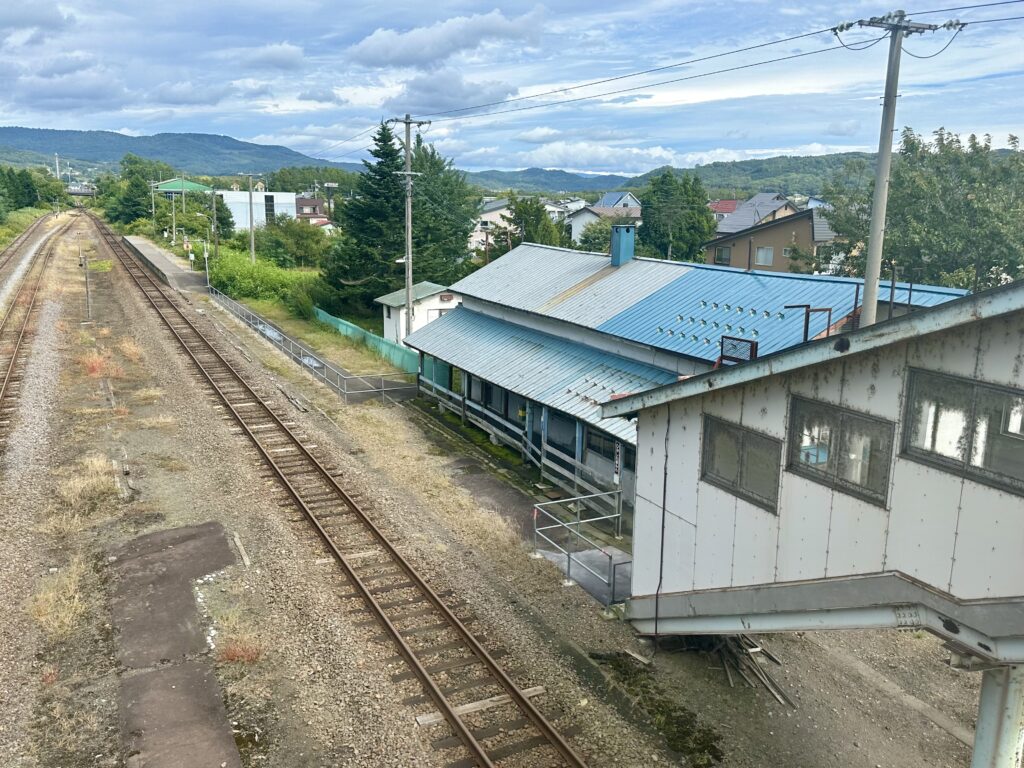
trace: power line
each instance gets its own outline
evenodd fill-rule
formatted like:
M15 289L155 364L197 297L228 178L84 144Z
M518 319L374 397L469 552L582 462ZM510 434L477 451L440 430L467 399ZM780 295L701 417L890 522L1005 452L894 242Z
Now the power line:
M994 2L960 6L931 10L912 12L908 13L909 16L916 16L943 13L954 11L965 10L1022 3L1024 0L1003 0L1000 2Z
M904 46L902 48L903 52L912 57L919 59L928 59L935 58L949 48L958 36L963 30L965 26L961 26L956 29L954 34L944 46L936 52L928 55L921 55L915 54L910 51Z
M965 22L966 25L975 26L981 24L1002 22L1020 20L1024 19L1024 15L1020 16L1006 17L1000 18L976 20L978 21Z
M625 74L582 83L533 94L453 109L424 114L419 117L428 117L458 113L518 102L571 91L654 73L750 51L831 32L831 27L811 32L792 36L706 56Z
M538 109L628 93L655 87L703 78L719 74L734 72L774 63L802 58L841 49L845 47L841 44L820 49L760 61L662 81L608 91L596 94L497 111L456 117L441 118L433 122L446 122L456 120L467 120ZM872 43L884 38L884 36L870 41Z

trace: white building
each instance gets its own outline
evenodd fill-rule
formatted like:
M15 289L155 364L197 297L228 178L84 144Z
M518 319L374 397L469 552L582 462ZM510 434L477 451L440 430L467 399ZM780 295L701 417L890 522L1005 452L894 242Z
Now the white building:
M447 287L426 281L413 285L413 332L425 326L459 305L461 301L460 297L450 291ZM404 343L404 337L408 335L406 327L406 292L404 288L377 298L375 302L382 305L384 328L384 338L395 343Z
M565 220L569 223L571 235L573 242L579 242L584 230L588 225L601 219L609 219L617 223L631 223L637 225L641 225L641 209L637 207L619 207L587 206L576 210L566 216Z
M954 650L954 661L968 668L986 667L974 766L1019 766L1024 734L1024 356L1024 286L1022 282L945 303L886 322L605 403L604 416L638 415L635 522L630 619L643 634L702 634L856 628L922 628L942 637ZM1016 763L997 759L1016 745Z
M510 216L509 201L506 197L496 199L484 200L480 208L479 217L473 230L470 235L469 250L486 249L493 243L495 229L506 227L508 223L506 217Z
M296 194L289 192L270 192L263 190L254 190L252 194L252 219L254 227L259 228L265 226L267 221L282 214L292 218L296 218ZM248 231L250 219L250 196L248 190L217 190L216 195L231 212L234 222L236 231Z

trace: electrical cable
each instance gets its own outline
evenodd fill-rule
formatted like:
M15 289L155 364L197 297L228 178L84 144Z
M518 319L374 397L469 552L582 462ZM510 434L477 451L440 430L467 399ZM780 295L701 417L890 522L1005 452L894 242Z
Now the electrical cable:
M444 122L475 119L562 105L638 91L670 84L694 80L715 75L734 72L774 63L802 58L841 49L844 45L836 45L824 48L716 70L642 85L618 89L590 95L497 111L464 116L441 118L432 122ZM882 36L871 42L876 42L886 37Z
M938 56L950 47L957 37L963 30L965 26L960 26L943 47L936 52L928 55L923 55L915 54L908 50L905 46L901 46L904 53L914 58L921 59L930 59Z
M991 19L983 19L964 23L967 25L974 26L982 24L1003 22L1010 21L1020 20L1024 19L1024 15L1021 16L1007 17Z
M980 8L1022 3L1024 0L1003 0L1000 2L993 2L970 5L959 6L923 11L909 12L907 16L913 16L928 15L932 14L963 10L970 10Z
M566 92L659 72L749 51L793 41L830 32L831 27L811 32L710 55L630 73L572 85L538 93L464 107L418 115L417 117L427 117L445 115L487 108Z
M874 46L883 40L887 39L888 35L884 35L880 37L872 39L872 41L866 44L855 43L852 45L847 44L841 39L839 31L835 29L834 34L839 43L846 49L856 52L865 50Z

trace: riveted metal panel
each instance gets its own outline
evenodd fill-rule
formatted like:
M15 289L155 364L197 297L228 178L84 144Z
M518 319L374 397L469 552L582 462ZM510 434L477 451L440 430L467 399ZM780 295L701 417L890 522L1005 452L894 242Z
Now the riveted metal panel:
M700 589L724 587L731 585L732 569L732 557L737 504L745 503L723 490L704 482L699 482L697 523L695 548L694 589Z
M733 572L731 586L737 586L770 583L774 580L779 523L779 519L776 515L741 501L736 506L736 532L733 556Z
M886 569L901 571L942 591L948 591L962 483L960 477L899 457L895 464L891 502L890 523L886 549Z
M1024 501L1021 497L967 480L964 484L964 489L959 529L955 548L951 594L963 599L1004 597L1024 595Z
M829 524L832 498L830 489L787 472L783 472L779 509L780 531L778 542L778 566L777 581L784 581L820 578L824 576L827 556Z
M872 573L882 571L888 520L887 510L846 494L831 489L832 498L829 541L828 545L829 551L826 576L833 576Z

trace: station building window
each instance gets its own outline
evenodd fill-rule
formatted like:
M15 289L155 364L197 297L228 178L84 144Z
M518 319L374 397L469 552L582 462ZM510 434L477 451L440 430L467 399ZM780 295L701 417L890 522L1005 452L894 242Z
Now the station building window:
M275 214L275 199L273 194L266 194L264 202L265 204L265 217L266 223L271 224L274 222Z
M964 378L912 369L906 409L902 451L908 457L1020 495L1024 495L1024 391L987 384Z
M470 400L477 403L483 403L483 381L475 376L470 376L470 384L468 392Z
M587 426L586 435L586 449L588 453L592 453L600 456L610 461L614 461L615 457L615 439L607 434Z
M829 404L793 397L791 402L787 470L820 483L884 506L886 500L892 452L894 425L890 422Z
M570 457L575 457L576 443L576 425L575 420L550 410L548 412L547 441L551 446Z
M778 499L779 476L781 465L781 441L763 434L705 414L701 474L701 479L776 514Z
M718 246L715 250L714 264L728 266L731 264L732 250L731 246Z
M507 420L521 427L526 425L526 409L527 403L526 399L510 391L507 394L507 411L506 416Z

